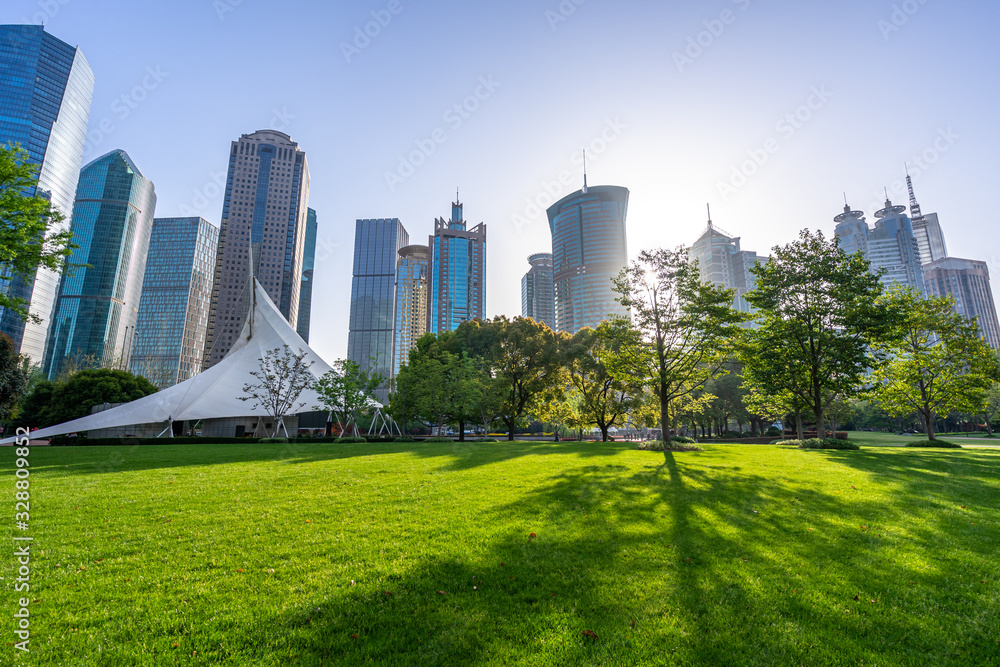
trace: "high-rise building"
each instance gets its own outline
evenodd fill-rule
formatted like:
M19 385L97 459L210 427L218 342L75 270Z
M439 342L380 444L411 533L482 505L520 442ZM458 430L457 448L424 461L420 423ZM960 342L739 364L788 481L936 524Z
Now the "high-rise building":
M917 242L918 253L921 264L925 265L940 259L947 257L947 250L937 213L922 214L921 210L914 193L911 177L907 174L906 178L909 194L911 221L914 235Z
M861 211L853 211L846 205L843 213L835 217L837 224L835 234L840 240L840 247L848 253L862 251L870 263L873 271L884 269L881 280L886 287L896 284L912 288L921 293L925 292L924 281L917 244L910 219L905 213L906 206L895 206L887 198L884 208L876 212L877 221L874 229L869 228Z
M982 338L994 349L1000 349L1000 326L991 289L988 265L983 261L946 257L924 265L923 269L927 293L933 296L952 296L955 301L955 312L977 321Z
M555 325L553 287L553 259L551 253L537 253L529 256L528 260L531 267L521 280L521 294L522 316L545 324L551 328Z
M293 327L297 327L305 247L310 179L306 155L288 135L275 130L261 130L232 141L216 261L212 299L203 364L205 368L212 366L226 355L238 336L251 305L252 289L249 282L250 269L282 314Z
M68 365L126 367L125 361L133 345L156 199L153 183L144 177L130 157L123 150L115 150L87 164L81 171L73 213L73 241L77 245L67 261L74 269L62 275L57 302L53 312L43 366L49 378L53 379Z
M65 218L59 227L49 231L59 231L70 227L86 136L95 76L79 48L72 47L49 34L39 25L2 25L0 32L0 143L17 143L28 152L31 162L39 166L37 188L29 194L47 197ZM0 288L10 296L28 301L30 313L40 318L40 322L25 322L14 312L0 308L0 333L9 335L21 353L40 363L46 347L46 339L60 281L59 273L42 268L29 276L10 276L0 264Z
M302 339L308 343L311 317L311 304L316 243L318 228L315 209L309 208L307 212L307 222L303 260L302 282L300 290L297 332Z
M486 269L486 226L483 222L468 230L463 215L463 206L456 195L450 220L435 219L435 234L429 237L430 258L429 271L429 326L431 332L436 333L455 330L462 322L484 318L484 304Z
M348 344L348 359L357 363L364 369L375 370L388 380L393 370L393 352L396 271L398 251L409 244L409 235L399 220L400 219L360 219L356 221L355 243ZM385 401L388 391L386 384L375 393L379 400Z
M428 282L429 250L427 246L419 245L409 245L399 249L396 270L395 295L395 309L392 376L396 376L402 366L408 363L408 352L415 347L418 339L428 332Z
M750 269L767 259L758 256L756 252L741 250L739 237L733 237L714 226L709 216L707 229L692 245L688 252L689 259L698 261L701 280L734 290L733 308L748 314L754 309L745 299L745 294L753 289L756 279Z
M153 222L134 338L128 366L133 373L144 376L161 389L192 378L201 371L211 299L219 231L214 225L199 217L155 218Z
M574 333L585 327L595 328L612 315L627 315L626 311L616 300L611 280L627 267L626 220L629 190L618 186L597 186L588 188L585 179L583 189L566 196L546 210L552 238L554 307L555 329L561 332Z

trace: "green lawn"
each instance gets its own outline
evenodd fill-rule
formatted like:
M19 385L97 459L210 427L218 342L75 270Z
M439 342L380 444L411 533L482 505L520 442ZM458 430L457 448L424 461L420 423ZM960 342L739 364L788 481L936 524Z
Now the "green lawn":
M5 651L0 664L61 665L668 665L1000 665L1000 451L875 448L858 451L804 451L765 445L707 445L704 452L669 454L632 450L627 443L521 443L318 445L193 445L104 448L34 448L31 453L31 654L13 655L14 558L3 558ZM13 451L3 448L3 477L13 498Z

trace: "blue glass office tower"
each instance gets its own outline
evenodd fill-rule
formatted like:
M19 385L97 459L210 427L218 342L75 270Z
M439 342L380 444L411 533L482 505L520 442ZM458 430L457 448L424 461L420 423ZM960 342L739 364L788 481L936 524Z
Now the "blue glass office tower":
M297 333L308 344L311 315L311 304L313 277L315 258L316 240L318 228L315 210L308 208L304 251L303 256L303 262L302 279L299 300L299 307L297 329Z
M627 315L626 310L616 302L611 281L627 264L627 253L625 225L629 192L627 188L616 186L597 186L588 188L585 183L584 188L565 197L547 209L552 240L555 329L561 332L574 333L585 327L595 328L612 314Z
M486 226L483 222L469 230L463 216L463 206L457 199L452 204L451 220L435 219L435 234L429 237L430 261L428 272L429 288L429 326L431 332L436 333L455 330L462 322L484 318L485 273L486 269Z
M122 150L115 150L89 163L81 170L73 214L72 230L76 247L68 261L76 269L63 275L50 327L43 368L50 379L54 379L66 365L125 367L125 361L132 348L156 200L153 183L145 178L130 157Z
M521 292L522 316L544 324L551 328L554 324L553 271L552 255L548 253L536 253L527 257L532 268L522 277L521 286Z
M200 217L180 218L157 218L153 220L133 345L128 353L128 366L133 373L144 376L161 389L194 377L201 369L211 299L219 229Z
M93 74L81 51L55 38L38 25L2 25L0 29L0 143L19 143L28 153L32 162L40 166L35 194L46 196L65 217L61 229L69 228L80 171L94 84ZM59 285L59 273L41 269L32 276L9 276L0 265L0 273L9 279L0 280L0 289L30 302L30 312L41 319L40 323L24 322L14 313L0 308L0 332L10 336L23 354L38 362L42 361L49 324Z
M409 362L408 354L416 345L417 340L427 332L428 328L427 316L429 251L427 246L411 245L399 249L396 270L395 293L395 312L392 377L397 376L401 367Z
M885 269L880 281L888 288L894 284L913 288L922 294L926 292L919 248L910 218L905 214L906 206L894 205L887 199L884 208L876 212L877 221L874 229L869 228L861 211L853 211L846 205L843 213L836 216L835 236L840 239L840 247L849 254L861 251L869 261L873 271Z
M356 221L355 243L348 344L348 359L356 362L364 369L374 369L388 380L392 372L392 351L394 327L396 264L398 251L409 244L409 234L398 219L360 219ZM384 402L388 391L384 387L377 395Z

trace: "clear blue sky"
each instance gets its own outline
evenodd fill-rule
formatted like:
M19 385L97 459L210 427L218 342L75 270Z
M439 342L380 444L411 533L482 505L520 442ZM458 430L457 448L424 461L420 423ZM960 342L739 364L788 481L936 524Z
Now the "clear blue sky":
M4 0L0 23L44 20L50 33L82 48L96 75L88 159L122 147L157 186L157 216L200 214L218 225L228 145L241 134L270 126L285 130L307 152L312 176L310 203L320 218L312 335L313 348L330 361L345 354L355 218L400 217L415 242L425 241L434 217L447 215L457 186L469 221L488 223L487 314L520 314L519 282L529 254L551 248L543 208L562 171L571 173L570 192L582 182L576 152L591 145L589 183L623 185L632 190L627 228L630 255L646 248L692 243L704 227L706 201L718 226L743 238L743 247L765 253L807 226L831 233L845 190L852 206L872 213L881 202L881 188L901 181L908 161L923 211L939 213L951 255L989 260L996 290L1000 285L1000 254L995 215L985 212L999 177L1000 48L995 33L1000 11L994 3L951 0L804 2L721 0L674 3L631 0L512 0L488 3L433 0L327 2L244 0L182 0L152 3L84 0ZM402 181L386 182L419 144L435 149ZM356 33L379 16L388 25L367 27L375 36L354 46Z

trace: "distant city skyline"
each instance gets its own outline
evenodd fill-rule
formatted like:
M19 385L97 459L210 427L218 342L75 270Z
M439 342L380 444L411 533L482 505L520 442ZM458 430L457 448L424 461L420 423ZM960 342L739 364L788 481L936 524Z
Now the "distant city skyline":
M903 25L893 21L893 3L846 2L795 7L752 1L674 4L627 0L617 3L582 3L567 17L552 3L402 3L403 11L358 53L343 50L384 5L303 3L273 4L185 1L141 8L114 1L39 4L36 0L12 0L0 6L0 23L44 22L47 32L82 51L94 72L93 102L84 150L87 161L118 147L127 151L158 186L157 216L201 216L219 226L227 176L226 152L233 137L265 126L289 134L308 151L314 183L309 205L319 210L311 343L328 360L346 356L347 332L341 321L349 306L353 222L358 218L399 216L405 220L432 220L457 183L479 219L490 222L486 316L519 314L523 256L549 247L545 208L578 187L582 175L581 148L587 148L591 182L622 184L630 189L629 252L687 244L703 222L705 201L727 229L740 229L743 245L763 254L795 238L801 227L828 230L830 213L842 208L843 194L872 221L886 199L906 203L905 164L920 195L942 216L950 255L985 261L997 279L1000 247L978 200L992 189L1000 138L992 113L1000 99L1000 82L992 75L1000 61L992 32L1000 7L983 3L918 3ZM476 49L457 57L452 43L457 33L476 43ZM725 9L733 14L717 35L707 30ZM275 34L296 34L295 50L274 39ZM125 47L120 35L143 34Z

